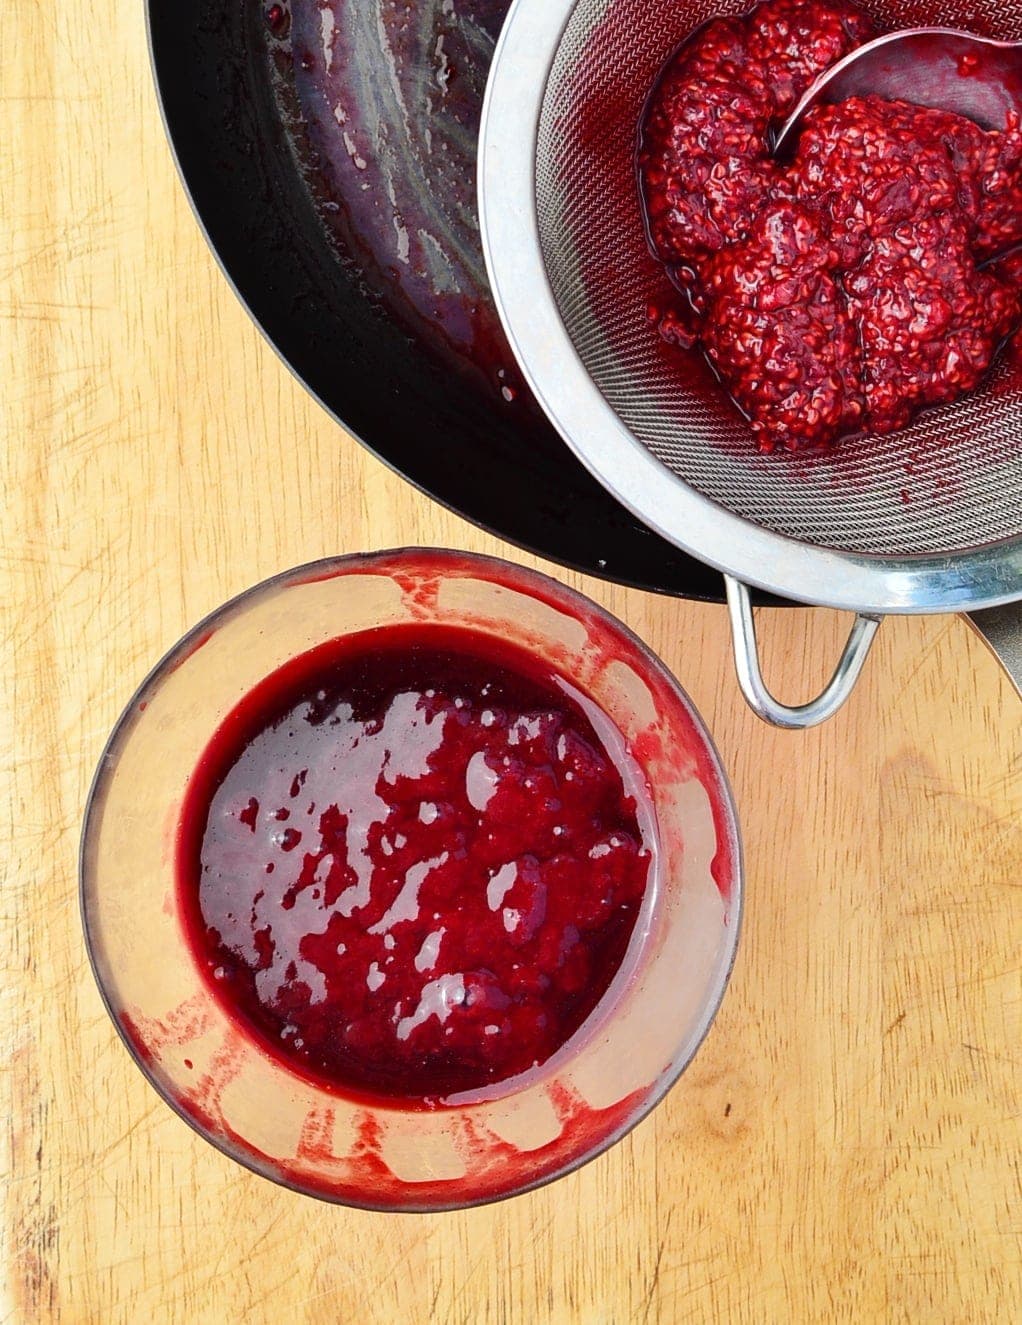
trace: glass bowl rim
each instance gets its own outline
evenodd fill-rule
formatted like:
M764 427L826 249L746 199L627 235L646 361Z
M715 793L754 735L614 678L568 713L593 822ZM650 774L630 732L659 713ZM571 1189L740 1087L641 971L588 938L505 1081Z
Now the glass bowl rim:
M542 572L501 557L454 548L408 545L393 548L333 555L293 566L256 582L220 603L193 625L151 667L123 707L105 742L86 796L78 858L79 906L85 945L93 978L108 1016L136 1067L166 1105L208 1144L235 1163L287 1190L334 1205L380 1213L442 1213L492 1204L533 1191L572 1174L618 1143L658 1106L687 1069L702 1046L718 1014L735 968L744 917L744 852L734 792L715 743L703 717L669 667L627 624L586 594ZM90 917L90 896L97 886L89 868L89 848L99 823L97 815L107 782L116 774L118 752L129 734L146 694L196 650L211 629L243 611L253 601L317 579L328 579L404 561L434 565L440 574L464 567L475 578L539 591L542 596L568 606L577 618L580 608L590 613L633 648L644 668L659 674L687 715L705 749L719 790L730 836L732 870L726 922L726 958L716 969L687 1051L678 1053L646 1092L641 1102L618 1126L553 1171L503 1190L449 1202L401 1203L356 1199L296 1180L212 1131L165 1088L120 1019L100 970L98 951L100 941Z

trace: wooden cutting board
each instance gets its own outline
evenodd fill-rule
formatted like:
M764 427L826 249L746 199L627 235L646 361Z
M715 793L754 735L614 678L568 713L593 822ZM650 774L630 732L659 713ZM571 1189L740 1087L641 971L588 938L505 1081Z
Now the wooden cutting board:
M76 854L84 797L105 737L136 683L180 633L228 596L286 566L346 550L425 542L498 553L539 565L424 499L344 436L303 393L248 321L207 252L174 173L151 86L139 0L115 0L100 10L22 3L4 27L0 193L5 220L0 308L5 516L0 574L4 645L3 942L3 1302L9 1322L570 1322L1005 1321L1022 1319L1022 758L1019 699L959 618L888 621L854 700L824 729L798 736L766 729L743 706L731 671L723 609L661 599L546 568L610 606L668 661L708 720L733 780L743 823L748 875L745 932L731 990L703 1052L662 1106L618 1147L569 1179L514 1201L467 1213L422 1217L363 1214L299 1198L234 1166L169 1113L133 1066L106 1017L86 963L76 899ZM826 612L762 613L767 669L791 699L826 677L847 623Z

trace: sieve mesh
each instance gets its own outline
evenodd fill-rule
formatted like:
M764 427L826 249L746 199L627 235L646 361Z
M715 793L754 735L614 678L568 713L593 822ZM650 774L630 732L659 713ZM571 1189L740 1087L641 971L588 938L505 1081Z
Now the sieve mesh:
M749 8L739 0L578 0L564 29L545 92L539 130L535 178L537 218L545 267L565 327L594 383L633 436L687 484L733 513L767 529L825 548L881 557L959 552L1022 538L1022 384L1019 373L1000 361L980 388L955 404L926 411L908 428L887 437L859 439L818 455L756 453L750 432L700 357L665 345L647 320L648 301L670 289L664 273L647 249L634 176L635 135L645 97L662 64L681 39L710 16ZM1003 39L1022 39L1022 0L952 0L941 8L940 23ZM886 31L931 22L927 1L886 0L863 5Z

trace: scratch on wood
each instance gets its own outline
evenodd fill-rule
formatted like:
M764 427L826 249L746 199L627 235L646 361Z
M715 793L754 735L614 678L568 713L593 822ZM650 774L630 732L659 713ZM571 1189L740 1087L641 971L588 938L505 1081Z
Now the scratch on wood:
M32 1177L35 1181L11 1188L8 1193L8 1243L13 1254L7 1267L8 1283L18 1307L27 1320L56 1319L59 1314L59 1292L54 1270L59 1258L60 1226L57 1208L53 1202L45 1199L47 1189L44 1139L47 1131L48 1102L38 1099L37 1065L34 1055L27 1049L20 1049L11 1060L12 1098L9 1141L12 1169Z
M964 1042L961 1042L963 1048L973 1053L1001 1062L1005 1062L1012 1065L1016 1064L1016 1058L1010 1055L997 1053L989 1049L979 1046Z
M668 1215L663 1235L660 1241L656 1260L651 1281L647 1292L643 1314L643 1325L647 1325L654 1297L658 1287L662 1261L669 1233L674 1211L673 1206Z

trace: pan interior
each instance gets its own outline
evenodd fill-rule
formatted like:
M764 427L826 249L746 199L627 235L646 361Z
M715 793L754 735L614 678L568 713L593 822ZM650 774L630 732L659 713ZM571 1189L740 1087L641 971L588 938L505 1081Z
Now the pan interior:
M690 597L722 599L720 575L655 534L597 484L523 392L508 403L502 382L452 368L453 355L439 328L418 320L391 290L393 274L374 272L365 245L337 213L344 201L331 192L302 119L291 55L292 27L270 28L272 14L295 17L295 4L274 6L250 0L179 0L174 6L148 0L147 15L154 75L170 141L196 215L228 280L264 334L301 382L347 430L422 491L506 540L561 564L612 580ZM476 119L485 68L481 56L472 78L441 27L429 47L420 25L453 9L466 28L487 7L494 12L494 32L508 0L427 0L415 9L414 42L400 48L407 79L440 98L435 47L443 34L451 86L474 87ZM396 32L400 15L391 0L338 0L362 32L374 14L388 13ZM394 208L385 188L377 199L394 238ZM300 462L304 443L301 436L280 438ZM470 156L462 159L471 193L475 164L474 139ZM332 44L335 61L343 49L346 30L337 29ZM383 57L372 64L380 80L390 79L389 65ZM323 29L319 0L301 0ZM393 180L397 199L413 185L399 176ZM363 172L344 152L352 178Z

